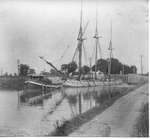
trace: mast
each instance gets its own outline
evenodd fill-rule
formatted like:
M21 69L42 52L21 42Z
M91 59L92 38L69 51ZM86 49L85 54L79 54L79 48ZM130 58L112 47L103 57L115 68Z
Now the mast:
M83 39L84 41L83 36L83 32L82 21L83 15L82 10L83 4L83 0L81 0L81 6L80 19L80 26L77 41L78 39L78 44L77 48L78 46L79 55L79 59L78 63L79 67L79 81L81 77L81 73L82 61L82 51Z
M109 59L108 66L108 70L109 82L111 79L109 78L111 78L110 74L111 76L111 64L112 52L113 48L112 50L112 21L111 19L110 28L110 41L108 51L109 49Z
M98 15L97 2L96 3L96 23L95 34L93 38L95 38L95 79L97 79L96 70L97 72L97 65L98 51L97 53L98 49L99 39L100 37L98 33L98 25L97 27L98 23L98 17L97 19Z
M94 39L95 37L96 41L95 39L96 43L96 47L95 51L96 49L95 58L95 80L97 77L96 73L97 69L97 52L98 38L98 34L97 21L97 4L96 6L96 26Z

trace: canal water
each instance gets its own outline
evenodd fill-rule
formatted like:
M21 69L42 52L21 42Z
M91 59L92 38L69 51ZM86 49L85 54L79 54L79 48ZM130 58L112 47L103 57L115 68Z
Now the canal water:
M66 120L68 120L78 115L87 111L96 106L100 105L100 103L97 98L104 89L103 87L93 87L89 88L65 88L51 92L51 95L33 104L32 105L27 102L22 102L19 98L19 92L15 91L5 91L1 90L0 93L0 136L42 136L47 135L53 131L56 127L56 122L57 124L61 124Z

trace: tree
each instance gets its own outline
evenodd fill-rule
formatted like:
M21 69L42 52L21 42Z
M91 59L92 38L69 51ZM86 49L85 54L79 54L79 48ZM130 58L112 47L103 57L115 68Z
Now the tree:
M99 59L97 62L97 66L98 70L104 73L105 75L107 72L108 68L108 64L107 60L103 59Z
M100 71L104 73L105 75L107 73L108 69L108 64L107 60L103 59L99 59L97 62L97 71ZM95 71L95 65L93 65L92 70L93 71Z
M61 71L67 73L68 71L68 64L62 64L61 67Z
M118 60L119 59L113 58L111 60L111 74L120 74L120 71L123 71L123 66L124 68L124 74L133 73L137 73L137 69L136 66L131 66L131 67L127 65L122 66L124 65ZM104 60L106 59L99 59L97 62L97 71L100 71L104 73L105 74L109 73L108 72L108 61L109 59ZM95 65L93 65L92 70L93 71L95 71Z
M136 73L135 74L137 73L137 69L135 65L132 65L130 68L132 73Z
M90 67L89 67L85 65L81 68L81 73L84 74L88 74L90 71Z
M68 74L75 72L77 68L77 66L76 62L73 61L69 63L68 66Z
M19 76L27 76L29 68L29 66L25 64L20 64Z
M121 62L118 61L120 60L113 58L111 60L111 74L120 74L120 71L122 71L122 67L123 67L121 63Z
M75 72L77 68L77 66L76 62L73 61L68 64L62 64L61 67L61 71L62 71L68 74Z
M128 65L124 65L124 74L126 74L131 73L130 68Z

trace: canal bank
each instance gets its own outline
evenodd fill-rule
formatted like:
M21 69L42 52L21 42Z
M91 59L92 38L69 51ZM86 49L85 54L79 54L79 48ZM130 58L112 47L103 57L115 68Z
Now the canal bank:
M105 100L101 94L103 94L109 88L100 86L99 87L81 88L63 88L59 90L53 90L49 96L31 105L30 102L22 102L19 98L18 94L19 92L18 91L6 90L0 90L0 114L1 112L0 119L0 136L45 136L49 135L49 133L55 130L57 121L61 122L72 119L83 113L84 113L94 108L99 106L102 102L98 100ZM124 89L120 85L119 89L120 88ZM31 99L33 98L31 95Z
M0 77L0 89L3 90L22 90L24 86L24 82L29 78L27 77L13 76L11 77Z
M100 103L101 104L89 110L84 113L80 114L79 115L75 117L70 120L67 120L62 124L57 123L55 131L49 134L49 136L66 136L72 133L83 125L91 120L96 116L99 115L109 107L118 99L123 96L136 89L143 85L145 83L139 83L139 84L132 86L128 86L128 88L125 84L124 88L122 88L123 86L120 88L119 86L113 90L104 91L102 94L102 91L99 97L97 95L97 99Z
M138 122L137 118L138 118L140 114L140 110L144 102L144 104L148 102L148 83L131 91L126 95L117 100L112 106L107 109L102 113L96 116L95 118L88 122L84 124L79 128L70 134L68 135L71 136L106 136L117 137L115 136L122 137L128 137L133 135L134 129L134 125Z
M45 97L39 101L35 102L31 106L30 101L26 102L22 102L18 97L19 91L5 90L0 90L0 114L1 112L0 119L0 136L48 136L54 131L61 125L67 121L71 121L73 119L78 119L73 121L77 123L76 129L81 126L81 123L89 122L90 117L92 119L99 114L99 107L102 107L101 111L103 111L111 105L107 103L113 100L118 99L114 96L122 96L121 94L126 92L130 89L134 88L135 85L130 85L124 84L126 85L114 86L110 88L105 86L101 86L85 88L64 88L57 90L53 90L49 96ZM30 99L34 99L34 97L30 95ZM111 94L108 92L113 92ZM82 114L84 116L82 119ZM71 129L75 129L74 127ZM97 113L94 112L97 111ZM88 116L86 116L89 115L89 119Z

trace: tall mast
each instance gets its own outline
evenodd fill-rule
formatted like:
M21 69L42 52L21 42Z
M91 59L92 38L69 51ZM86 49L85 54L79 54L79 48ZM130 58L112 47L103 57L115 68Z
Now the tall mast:
M82 10L83 4L83 0L81 0L81 7L80 20L80 26L77 41L78 39L78 44L77 48L78 46L79 56L79 63L78 61L79 69L79 79L80 81L81 74L82 60L82 51L83 39L84 41L83 36L83 32L82 21L83 15Z
M83 0L81 0L81 5L80 18L80 27L82 30L82 24L83 12Z
M113 48L112 50L112 21L111 19L110 28L110 41L108 51L109 49L109 56L108 69L109 80L110 82L111 69L111 64L112 52Z
M95 80L97 77L96 73L97 69L97 61L98 53L97 53L99 41L100 35L99 37L98 30L98 17L97 19L98 15L97 2L96 3L96 23L95 34L93 38L95 38L95 48L96 46L95 51Z

